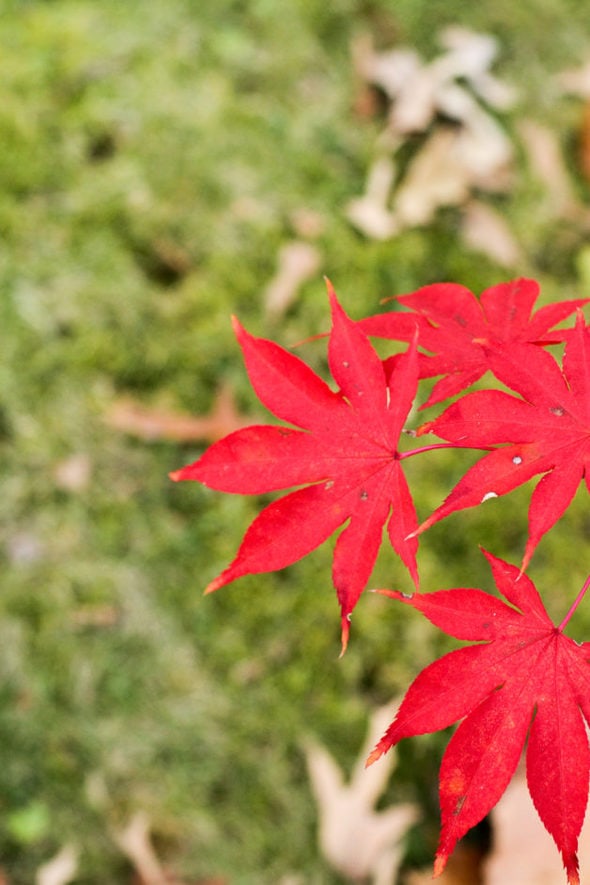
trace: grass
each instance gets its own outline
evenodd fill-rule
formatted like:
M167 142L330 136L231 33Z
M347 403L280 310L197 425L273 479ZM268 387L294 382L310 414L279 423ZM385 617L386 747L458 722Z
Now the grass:
M380 122L359 120L354 113L355 80L348 47L354 35L369 31L383 42L399 39L432 56L438 27L454 22L496 32L503 42L498 71L522 90L523 104L504 121L512 132L523 113L558 129L571 158L573 181L584 199L588 195L571 150L582 108L555 92L553 73L584 60L590 25L577 4L563 0L466 6L463 2L318 2L156 0L6 2L0 15L0 493L0 552L3 574L0 612L0 862L14 884L33 881L35 868L68 841L81 848L78 883L126 882L131 873L111 835L139 808L149 812L159 853L172 868L195 879L221 875L234 884L273 883L292 872L315 884L336 882L315 848L315 815L300 743L308 729L321 737L343 764L350 764L362 739L368 709L394 695L437 650L429 630L371 598L355 614L352 644L338 663L338 617L329 580L329 551L319 551L283 574L246 579L203 601L200 589L228 562L257 504L169 483L167 473L198 456L200 446L135 440L109 428L104 417L117 397L130 394L145 405L203 414L209 409L221 378L232 382L243 410L257 411L231 333L229 315L235 312L250 330L290 343L326 327L327 313L321 274L329 273L347 309L357 317L374 309L380 297L450 277L479 290L507 273L459 244L454 212L443 212L431 226L385 243L367 241L349 227L343 211L347 201L361 192ZM425 588L490 581L475 547L480 540L500 555L517 557L524 537L527 494L515 495L510 513L524 514L508 528L499 509L453 518L429 532L421 561ZM521 160L519 184L500 204L527 251L527 273L539 274L548 297L580 295L583 234L537 212L540 193ZM322 267L277 328L264 318L260 295L275 270L278 248L295 234L294 216L304 208L320 218ZM567 543L569 531L587 532L586 497L580 496L567 524L541 544L532 577L549 588L568 575L577 590L587 568ZM457 466L441 457L429 478L417 481L423 513L440 501ZM394 558L385 556L375 577L383 584L405 586L407 580ZM393 783L391 795L414 795L408 774ZM310 359L323 366L321 345L309 345Z

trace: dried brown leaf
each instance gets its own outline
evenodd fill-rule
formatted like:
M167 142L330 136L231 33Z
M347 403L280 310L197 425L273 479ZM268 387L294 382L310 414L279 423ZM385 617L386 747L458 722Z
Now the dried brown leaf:
M150 823L149 818L145 812L139 810L131 819L125 828L114 831L113 838L120 849L130 862L140 878L142 885L170 885L170 880L159 861L150 840Z
M319 269L321 260L319 250L311 244L301 241L294 241L283 246L279 251L277 272L267 287L264 296L264 306L267 317L276 319L284 314L295 300L302 284L316 275Z
M362 197L352 200L347 207L347 217L359 230L369 237L380 240L385 240L395 235L399 230L400 226L388 207L391 191L396 177L396 168L393 160L390 156L382 155L374 161L368 173L365 193Z
M365 769L365 761L369 752L385 729L392 715L391 707L378 709L372 716L366 741L353 770L350 781L346 783L342 772L330 753L316 741L307 741L305 750L309 775L319 814L319 843L322 854L331 866L343 876L353 879L369 878L374 885L389 885L395 878L402 856L401 841L418 816L413 805L402 804L380 811L375 811L374 806L385 787L396 762L395 756L390 754L377 766Z
M590 99L590 60L577 68L569 69L560 73L557 77L557 84L563 92L583 98Z
M365 194L348 205L347 214L350 221L366 235L376 239L388 239L407 227L429 223L440 206L462 206L475 190L504 191L512 186L513 145L510 139L497 122L477 100L478 96L491 106L505 110L514 100L514 91L494 77L488 70L497 53L497 43L493 37L456 27L442 31L441 41L446 51L429 63L424 63L413 49L400 48L387 52L376 52L366 38L353 45L355 67L360 77L379 87L390 100L388 130L380 139L379 154L369 170ZM429 132L426 141L411 158L401 181L396 182L395 154L411 133ZM443 123L450 118L454 124Z
M511 158L511 146L499 128L476 109L470 126L460 129L452 127L441 127L434 131L421 150L410 163L405 178L396 193L392 211L402 227L426 224L430 221L439 207L460 205L467 202L474 187L490 190L500 190L506 187L508 170Z
M106 421L112 428L147 441L165 440L184 443L199 441L214 442L234 431L252 423L252 419L239 413L236 407L233 394L229 386L225 385L218 392L212 409L209 414L201 417L193 417L173 412L147 408L129 398L119 400L114 403L106 415Z
M503 267L512 268L522 263L524 259L523 252L502 215L494 209L479 201L471 200L465 205L461 226L461 231L464 242L468 247L484 254Z
M70 882L76 877L78 870L78 850L72 844L67 844L61 848L59 852L48 861L38 868L35 878L35 885L65 885Z
M546 196L546 212L557 217L566 217L575 215L583 210L576 198L557 133L548 127L529 119L520 121L518 132L526 154L529 167L536 178L544 185Z

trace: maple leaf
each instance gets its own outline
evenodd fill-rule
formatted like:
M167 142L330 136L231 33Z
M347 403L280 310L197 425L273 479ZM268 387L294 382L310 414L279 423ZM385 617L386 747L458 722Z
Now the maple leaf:
M385 789L396 763L395 753L390 754L384 764L366 772L364 765L365 757L382 732L391 714L390 708L381 707L372 714L365 744L348 780L328 750L315 740L307 739L304 746L309 776L319 815L319 843L323 855L333 869L349 880L364 881L370 878L374 885L394 882L402 859L402 840L417 817L417 809L412 805L404 803L377 810L375 806Z
M499 591L511 605L476 588L461 588L408 596L395 591L379 591L421 611L432 623L458 639L483 642L455 650L428 666L412 683L390 727L369 756L368 765L404 738L442 729L462 719L443 756L439 778L441 833L433 874L440 874L457 841L492 809L512 779L528 734L526 760L528 788L537 812L560 851L570 885L579 883L577 846L587 804L590 760L586 723L590 724L590 643L579 644L562 634L565 621L558 628L550 621L534 584L515 567L485 552Z
M431 432L460 446L482 447L507 443L484 457L470 468L441 505L418 529L418 533L454 511L477 505L490 498L505 494L540 473L545 474L533 493L529 510L529 533L522 566L525 570L540 539L554 524L568 507L583 477L590 488L587 468L590 462L590 334L580 313L572 335L567 339L562 370L553 357L544 350L530 345L514 343L489 351L489 365L501 381L522 395L523 400L498 390L479 391L466 395L450 406L436 419L418 429L416 436Z
M452 283L442 283L426 286L413 293L395 298L399 303L415 312L419 319L419 345L430 353L419 356L419 378L445 375L436 384L424 408L458 393L478 380L489 368L489 351L519 343L555 343L567 337L567 331L561 330L548 334L550 329L570 315L589 299L570 300L548 305L530 314L539 294L539 286L534 280L522 278L489 287L478 298L464 286ZM361 328L370 336L406 341L412 339L413 327L408 314L392 311L359 321Z
M219 388L209 415L194 417L174 412L148 408L130 399L117 400L106 415L107 422L116 429L148 441L163 439L187 443L198 440L216 441L236 429L250 424L252 420L240 414L236 407L233 392L228 385L224 384Z
M235 319L234 325L252 385L264 405L279 418L303 429L280 426L254 426L236 431L210 447L199 460L169 475L175 480L196 480L216 490L245 494L256 494L305 485L267 506L251 524L232 563L205 590L209 593L243 575L279 570L295 562L323 543L337 528L348 522L335 544L332 574L341 610L343 651L347 644L350 615L371 574L381 542L383 527L387 525L389 540L418 586L416 537L409 537L417 526L416 512L401 465L398 441L417 389L417 357L415 341L387 377L382 362L364 334L340 307L332 287L328 284L332 321L328 352L330 370L340 390L335 392L301 360L269 340L252 337Z

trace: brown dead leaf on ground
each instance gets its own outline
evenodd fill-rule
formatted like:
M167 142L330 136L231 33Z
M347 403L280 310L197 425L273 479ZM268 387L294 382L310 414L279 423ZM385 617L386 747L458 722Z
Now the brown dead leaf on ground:
M349 202L347 210L347 216L352 223L367 236L380 240L386 240L398 233L401 227L398 221L388 207L391 192L396 176L396 167L392 157L387 155L381 155L374 160L369 170L366 182L365 193L360 197Z
M376 145L377 156L369 171L364 195L347 206L347 218L366 235L378 239L391 238L406 228L429 223L441 206L462 206L475 191L502 192L512 187L514 148L510 138L481 102L498 110L505 110L514 100L513 90L492 75L489 69L497 53L497 42L489 35L475 33L462 28L447 28L439 35L444 53L426 64L412 48L400 48L387 52L376 52L365 37L353 46L353 60L359 77L382 90L390 103L387 126ZM403 175L399 177L395 159L398 150L418 133L424 133L426 137L411 157Z
M401 228L426 224L432 219L438 208L445 206L460 206L468 200L473 189L501 190L506 186L501 172L508 168L511 153L503 136L498 136L494 126L489 126L482 119L480 127L458 129L454 127L444 126L437 129L410 163L404 179L394 197L392 205L394 217L398 218Z
M277 272L266 288L263 300L266 316L275 320L282 316L294 302L302 285L317 274L321 261L320 251L314 246L302 241L294 241L284 245L279 251Z
M543 183L546 212L554 217L577 217L586 211L576 197L557 133L536 121L525 119L518 124L518 132L523 146L525 150L529 168L538 181Z
M237 409L233 393L229 385L223 385L217 394L212 408L208 415L195 417L154 408L148 408L129 398L118 400L111 407L105 417L107 424L117 430L149 442L161 440L185 443L205 441L212 443L240 428L253 424L253 420L241 414Z
M308 740L304 747L311 786L317 803L319 818L318 836L320 851L331 867L341 875L354 880L370 880L373 885L391 885L395 880L402 857L402 840L418 816L414 805L400 804L377 812L374 807L383 792L396 762L396 753L392 753L367 770L364 764L368 754L385 730L392 717L391 705L376 711L371 718L366 740L348 782L330 753L316 741Z
M150 835L151 827L148 815L142 811L137 811L124 828L113 832L113 838L120 849L130 862L134 870L134 885L227 885L225 880L218 878L189 882L179 877L172 871L166 869L160 862L152 844Z
M38 868L35 878L35 885L66 885L76 878L78 870L78 851L72 844L67 844L61 848L59 852L48 861Z
M218 877L188 881L177 876L174 872L167 869L161 864L153 847L150 834L151 828L149 817L144 811L138 811L133 816L125 828L113 832L113 839L132 865L134 872L133 885L229 885L225 879Z
M514 89L493 76L489 70L498 53L498 43L492 35L476 33L460 26L444 28L438 39L444 51L431 62L424 62L417 52L407 46L383 52L375 51L372 43L364 34L352 46L353 64L360 79L381 88L391 102L389 126L397 134L405 135L427 130L438 111L448 112L449 95L457 92L459 80L467 82L471 90L488 105L497 110L506 110L513 105L516 97ZM462 95L468 96L469 92L461 88Z
M502 215L496 210L480 201L470 200L465 206L462 214L461 225L461 233L463 240L468 247L486 255L499 265L508 268L522 265L524 258L523 252L520 246Z
M590 59L579 67L568 69L557 75L557 84L564 93L577 96L584 99L590 99Z
M151 842L150 833L150 821L148 815L144 812L140 811L135 814L124 828L113 832L114 840L122 852L128 859L139 876L142 885L170 885L170 880L160 863Z

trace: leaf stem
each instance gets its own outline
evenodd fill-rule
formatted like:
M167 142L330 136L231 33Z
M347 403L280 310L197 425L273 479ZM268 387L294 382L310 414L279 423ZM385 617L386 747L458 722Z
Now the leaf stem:
M404 452L398 452L399 461L415 455L434 450L454 448L469 448L481 450L491 451L498 447L494 446L461 446L456 443L451 442L441 443L432 444Z
M584 584L563 620L557 628L558 632L562 632L573 615L575 611L581 602L590 585L590 574Z

